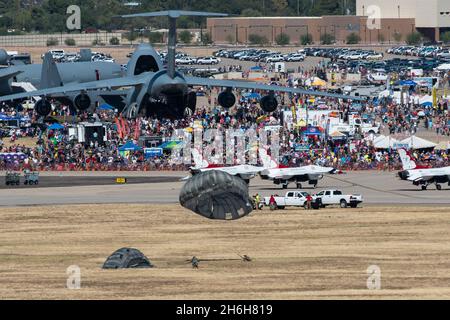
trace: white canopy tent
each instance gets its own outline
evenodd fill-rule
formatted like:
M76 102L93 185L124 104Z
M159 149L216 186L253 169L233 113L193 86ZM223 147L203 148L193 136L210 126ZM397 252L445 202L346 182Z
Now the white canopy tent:
M443 64L437 67L436 69L439 71L449 71L450 69L450 64L448 63L444 63L446 64Z
M373 146L377 149L387 149L394 148L395 146L399 141L389 136L384 136L382 135L374 139L373 144Z
M412 149L425 149L434 148L438 145L432 142L421 138L416 136L412 136L408 138L401 141L401 143L406 144L408 144L409 148Z

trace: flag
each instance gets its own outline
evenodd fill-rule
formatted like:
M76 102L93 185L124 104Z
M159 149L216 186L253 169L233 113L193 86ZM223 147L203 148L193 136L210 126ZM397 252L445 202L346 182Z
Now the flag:
M124 136L123 133L122 127L120 122L118 118L116 116L115 121L117 127L117 131L120 138L123 139Z
M141 119L137 119L136 121L135 128L135 132L134 139L137 140L139 139L141 131L140 130L141 125L140 120Z

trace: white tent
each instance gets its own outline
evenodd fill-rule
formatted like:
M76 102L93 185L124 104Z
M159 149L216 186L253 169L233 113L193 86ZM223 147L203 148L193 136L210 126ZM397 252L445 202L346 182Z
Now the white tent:
M437 145L435 149L438 150L450 150L450 141L443 141L441 142Z
M429 102L433 103L433 97L429 95L424 95L426 96L420 97L419 102L421 105L425 103Z
M379 99L384 98L390 97L391 95L391 91L389 90L383 90L385 91L381 91L378 96Z
M394 148L394 145L398 143L399 141L389 136L382 136L384 135L377 137L373 142L374 147L378 149L385 149Z
M412 149L422 149L435 148L436 146L436 144L427 140L414 136L412 136L408 138L401 141L401 143L406 144L408 144L409 148Z
M446 64L443 64L437 67L436 69L439 71L446 71L450 70L450 64L448 63L444 63Z

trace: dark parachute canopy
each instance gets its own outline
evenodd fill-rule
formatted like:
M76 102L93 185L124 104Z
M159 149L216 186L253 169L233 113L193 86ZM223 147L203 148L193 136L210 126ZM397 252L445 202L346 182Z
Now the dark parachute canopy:
M116 251L109 257L108 257L103 266L103 269L111 269L134 268L152 268L153 266L147 257L140 251L136 249L132 248L123 248Z
M251 213L253 209L248 192L248 185L240 178L221 171L213 170L198 174L189 179L182 189L180 195L180 204L184 207L206 218L220 220L237 220Z

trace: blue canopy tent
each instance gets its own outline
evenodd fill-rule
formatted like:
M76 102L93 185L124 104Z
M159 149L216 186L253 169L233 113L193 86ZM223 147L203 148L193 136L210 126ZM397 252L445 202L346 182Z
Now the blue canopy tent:
M145 157L146 159L151 158L159 157L163 156L163 149L161 148L145 148L144 151Z
M63 130L64 128L65 127L60 124L56 123L55 123L51 125L46 129L51 130Z
M137 151L141 151L142 149L142 148L135 144L131 141L128 141L128 142L120 147L118 148L119 152L123 152L130 151L134 152Z
M114 109L111 105L107 104L103 104L99 106L98 109L98 110L107 111L113 111Z
M428 102L423 102L421 105L421 106L426 107L431 107L434 105L432 104L434 103L430 102L426 101Z
M250 71L261 71L264 69L262 67L258 66L254 66L250 68Z
M417 83L411 80L401 80L403 81L399 81L398 84L398 85L405 86L417 86Z
M164 150L169 150L169 151L179 147L182 143L181 141L167 141L158 147Z
M242 95L244 96L243 97L246 99L260 99L261 97L261 95L257 93L246 93Z

